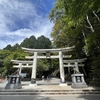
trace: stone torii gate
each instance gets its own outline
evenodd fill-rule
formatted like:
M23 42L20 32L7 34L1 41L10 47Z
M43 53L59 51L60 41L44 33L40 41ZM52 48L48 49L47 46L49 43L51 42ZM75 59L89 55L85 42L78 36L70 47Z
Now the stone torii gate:
M84 59L77 59L67 60L63 60L63 66L66 67L73 67L78 73L79 71L79 67L83 67L84 66L83 62L85 62L86 58L82 58Z
M58 58L59 60L60 74L61 83L64 84L65 82L64 65L63 67L63 58L67 58L72 56L70 55L69 57L68 55L66 56L63 55L63 52L67 52L73 50L74 46L65 48L53 49L35 49L23 48L22 46L22 48L25 52L34 53L34 56L26 56L26 58L31 59L33 59L32 76L31 77L31 85L35 85L36 83L36 75L37 61L38 58L47 59L54 58ZM55 55L53 56L49 54L54 53L55 53L56 52L60 53L56 56ZM38 56L39 53L44 53L47 55L45 56Z
M14 68L18 68L19 69L19 73L17 74L21 75L22 68L32 68L33 62L34 61L28 61L16 60L11 60L11 61L14 65L13 66Z
M83 88L81 87L86 88L87 86L87 85L84 79L84 75L80 73L79 68L80 67L84 68L82 67L85 65L81 63L85 62L86 58L82 58L84 59L80 59L68 60L63 60L64 67L69 67L67 68L72 67L73 67L74 71L75 72L71 75L72 77L72 87L75 88Z

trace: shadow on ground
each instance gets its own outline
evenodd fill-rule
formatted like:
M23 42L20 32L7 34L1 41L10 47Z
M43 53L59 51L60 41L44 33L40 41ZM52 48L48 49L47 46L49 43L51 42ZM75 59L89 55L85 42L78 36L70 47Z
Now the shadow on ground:
M51 97L39 96L0 96L0 100L55 100L51 98L53 97Z

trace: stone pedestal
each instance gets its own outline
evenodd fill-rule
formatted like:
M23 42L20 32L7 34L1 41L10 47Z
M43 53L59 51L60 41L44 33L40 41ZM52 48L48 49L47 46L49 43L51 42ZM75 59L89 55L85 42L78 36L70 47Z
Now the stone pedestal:
M65 80L66 79L61 79L60 82L59 86L68 86Z
M5 87L5 89L21 89L22 88L21 81L21 76L19 75L11 75L10 77L9 75L8 82Z
M31 84L28 85L30 86L37 86L36 81L36 79L32 78L31 80Z
M36 79L32 78L31 80L31 84L36 84Z
M59 86L68 86L67 83L60 83Z
M84 79L84 75L82 74L73 74L71 75L72 77L72 88L86 88L87 86L87 85Z
M60 79L60 83L66 83L65 79Z

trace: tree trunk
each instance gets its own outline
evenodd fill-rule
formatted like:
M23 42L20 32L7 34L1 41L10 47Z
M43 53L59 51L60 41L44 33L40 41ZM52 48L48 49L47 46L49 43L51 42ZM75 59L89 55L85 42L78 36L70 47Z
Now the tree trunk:
M92 32L94 32L93 26L92 25L89 20L87 13L86 15L86 19L89 25Z
M84 39L85 41L85 37L86 37L84 31L82 29L83 37L84 35ZM85 42L86 46L87 44L86 40Z
M93 11L92 11L94 15L97 19L100 23L100 19L98 15Z

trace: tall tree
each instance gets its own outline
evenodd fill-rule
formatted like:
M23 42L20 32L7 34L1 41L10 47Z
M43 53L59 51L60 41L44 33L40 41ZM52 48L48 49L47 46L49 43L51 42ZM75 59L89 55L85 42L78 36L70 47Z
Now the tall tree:
M35 37L36 36L32 36L29 38L24 39L24 40L20 45L21 47L34 48L35 48L35 44L37 41Z
M35 48L40 49L50 49L51 47L51 42L48 37L47 39L45 36L41 35L41 36L37 38L37 43L35 44Z
M54 26L51 35L53 38L55 45L58 46L62 47L68 45L66 46L75 45L75 49L76 57L80 58L83 57L87 56L89 62L88 63L88 67L90 71L91 69L92 74L98 75L99 72L100 74L100 67L98 67L98 62L100 61L99 57L100 53L100 40L99 36L100 28L100 0L64 0L56 0L55 5L51 12L49 16L50 20L54 22ZM90 65L91 67L91 68L89 67Z

